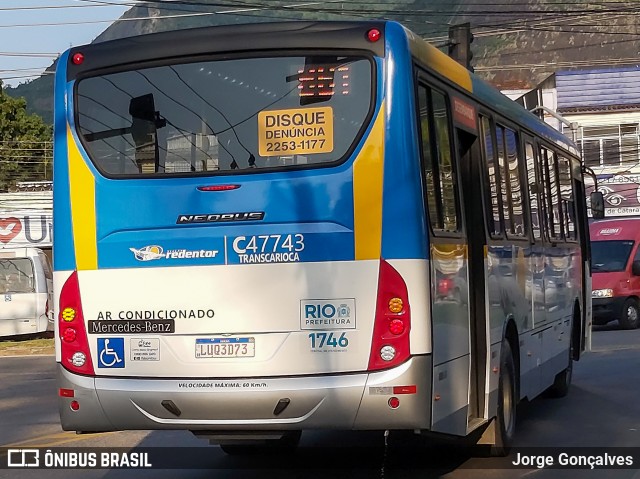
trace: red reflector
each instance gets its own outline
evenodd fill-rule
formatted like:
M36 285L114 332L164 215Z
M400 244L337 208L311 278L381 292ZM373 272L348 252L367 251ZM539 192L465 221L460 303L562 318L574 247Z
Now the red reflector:
M440 296L446 296L453 290L454 286L454 282L453 280L448 278L443 278L445 279L440 279L438 282L438 286L437 291Z
M78 401L73 400L70 404L70 408L74 411L75 411L79 410L80 406L78 402Z
M63 333L62 338L64 341L69 343L75 341L77 334L75 329L71 328L66 328Z
M72 61L75 65L79 65L83 63L84 61L84 56L82 53L78 52L79 53L75 53L72 57Z
M416 394L417 390L417 386L415 385L411 385L407 386L394 386L393 389L393 394Z
M405 328L404 323L402 320L398 319L394 319L389 322L389 330L392 334L397 335L399 335L403 333Z
M396 397L391 397L388 401L388 405L393 409L395 409L399 407L400 402L398 398Z
M241 185L236 185L230 184L228 185L220 185L200 186L196 188L200 191L206 192L215 191L226 191L238 189Z
M372 42L376 42L380 39L381 35L381 32L377 29L372 29L367 32L367 36L368 40Z
M61 389L63 388L59 389L59 395L62 397L74 397L74 390L70 389Z

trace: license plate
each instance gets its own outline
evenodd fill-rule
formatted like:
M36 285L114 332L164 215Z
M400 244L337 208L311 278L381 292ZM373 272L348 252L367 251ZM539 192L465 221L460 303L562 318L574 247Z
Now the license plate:
M195 358L226 358L251 357L255 356L255 337L239 337L237 338L208 338L196 339L195 350Z

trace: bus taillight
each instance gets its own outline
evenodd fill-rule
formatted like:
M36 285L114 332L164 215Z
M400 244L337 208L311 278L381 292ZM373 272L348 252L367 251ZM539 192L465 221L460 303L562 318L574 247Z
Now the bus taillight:
M386 261L380 260L380 268L374 328L368 370L375 370L384 369L396 366L407 360L410 354L410 344L409 340L410 326L410 310L408 298L408 291L405 283L400 274Z
M75 341L77 336L75 329L71 327L67 327L61 335L62 342L63 341L67 343L71 343Z
M389 323L388 327L390 332L395 335L399 335L403 333L405 328L404 321L400 319L392 319Z
M60 312L58 320L59 328L61 355L61 362L64 367L71 372L88 375L94 375L94 368L91 360L89 344L83 317L77 272L73 272L64 285L61 292L59 308Z

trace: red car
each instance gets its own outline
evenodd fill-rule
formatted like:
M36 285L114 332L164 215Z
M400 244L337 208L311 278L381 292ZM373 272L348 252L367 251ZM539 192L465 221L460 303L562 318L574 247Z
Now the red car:
M625 329L634 329L640 326L640 250L639 246L640 232L640 219L635 218L627 219L613 219L596 221L590 225L590 230L592 254L592 266L593 278L592 282L593 316L593 324L602 325L617 320L620 326Z

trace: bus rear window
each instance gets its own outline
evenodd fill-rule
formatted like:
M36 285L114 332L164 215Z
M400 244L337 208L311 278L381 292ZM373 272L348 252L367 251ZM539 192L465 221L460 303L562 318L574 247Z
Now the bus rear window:
M297 56L284 57L248 58L174 64L117 72L81 79L76 88L76 124L87 153L98 169L108 176L209 174L325 164L339 161L348 153L365 127L372 100L372 61L363 57L337 56Z

